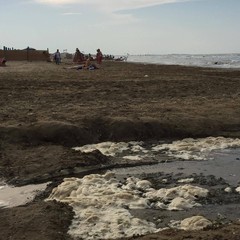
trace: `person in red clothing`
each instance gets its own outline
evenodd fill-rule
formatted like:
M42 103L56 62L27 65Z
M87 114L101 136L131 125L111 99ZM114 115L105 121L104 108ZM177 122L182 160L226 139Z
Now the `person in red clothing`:
M100 49L97 49L96 60L98 65L99 64L100 65L102 63L103 55Z

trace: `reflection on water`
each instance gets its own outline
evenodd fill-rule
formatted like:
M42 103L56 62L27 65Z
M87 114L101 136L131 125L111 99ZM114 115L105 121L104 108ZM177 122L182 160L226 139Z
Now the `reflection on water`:
M237 170L240 169L240 139L236 138L212 137L203 138L195 139L189 138L169 143L159 142L155 143L133 142L117 142L119 143L111 142L106 142L78 147L74 148L75 150L85 152L90 152L97 149L105 155L118 158L122 158L136 161L146 159L154 159L159 161L159 164L152 166L143 166L131 168L125 168L113 170L118 174L133 174L162 172L169 173L183 173L189 175L195 173L197 174L202 173L205 175L212 175L223 178L230 184L236 185L240 180L240 175Z
M215 219L218 211L232 220L236 220L236 212L239 208L239 194L235 191L232 195L237 200L224 205L221 197L226 193L219 185L221 207L216 199L218 195L212 201L213 195L209 194L212 186L198 186L190 176L194 174L213 175L217 178L223 178L231 187L232 191L238 187L240 175L238 171L240 167L240 139L218 137L216 138L210 137L199 139L185 139L169 143L159 142L154 143L134 142L107 142L73 148L78 151L90 152L96 149L116 160L122 158L135 161L153 158L160 163L154 165L115 169L103 175L97 174L86 175L82 178L67 178L56 188L52 192L47 200L53 200L62 201L74 207L75 217L70 227L69 234L86 239L101 239L113 237L123 237L158 231L173 220L185 221L193 216L199 220L199 213L206 215L209 219L200 219L208 224L210 219ZM15 187L0 183L0 207L11 207L24 204L32 200L39 191L44 191L48 183L37 185L31 185L20 187ZM183 175L182 179L172 179L173 186L167 185L167 179L163 179L160 188L147 180L138 178L143 173L153 175L161 172L174 175ZM164 211L164 218L162 225L152 219L145 221L147 215L150 219L156 213L158 218ZM231 207L231 214L227 213ZM206 203L212 202L211 206ZM201 198L205 201L200 202Z
M186 222L187 229L195 229L188 223L196 221L196 225L200 226L199 220L207 225L212 223L198 214L200 213L212 219L216 219L218 211L225 215L228 211L229 207L233 208L234 215L226 215L230 219L236 219L235 210L239 209L238 205L230 204L224 205L221 197L226 194L219 181L214 182L219 186L221 206L217 206L218 200L208 193L211 189L204 188L191 184L195 180L189 176L195 174L211 175L224 178L231 185L231 191L233 191L238 202L239 198L236 188L239 181L239 175L237 171L240 166L240 139L236 139L220 137L209 137L207 138L195 139L189 138L169 143L159 142L152 143L136 142L106 142L73 148L77 151L90 152L97 149L103 154L117 160L121 158L140 162L145 159L153 158L160 163L154 165L114 169L104 175L96 174L87 175L83 178L68 178L53 190L48 200L62 201L74 207L75 217L70 227L69 234L76 238L80 237L84 239L102 239L128 237L134 234L141 235L158 231L167 225L172 227L173 220L179 226ZM137 178L143 174L152 176L151 180L159 180L157 175L152 174L161 172L172 175L185 175L186 178L176 180L171 178L173 186L168 185L167 179L163 179L159 189L146 179ZM155 213L157 217L164 212L164 218L162 226L156 222L141 220L150 217ZM199 199L204 199L203 204L199 203ZM217 204L207 205L207 201ZM224 181L224 187L228 186Z
M96 174L87 175L82 178L65 178L63 182L53 190L51 194L47 200L55 200L65 202L74 208L75 216L68 233L72 236L76 238L80 237L86 240L91 239L104 239L126 237L134 236L132 234L143 235L159 231L167 226L173 228L197 230L196 225L200 228L210 225L220 217L224 220L226 225L230 221L236 221L240 207L238 203L240 198L237 192L237 185L239 181L239 173L237 172L240 166L240 148L224 148L227 146L232 146L236 147L236 141L229 140L227 144L224 138L222 144L212 146L212 139L207 141L203 140L191 141L189 145L184 144L186 141L174 143L175 148L182 149L184 155L203 151L204 145L204 160L181 160L172 158L175 150L170 153L170 161L160 162L155 165L114 169L104 175ZM134 144L120 143L115 144L109 143L98 144L94 146L111 156L124 157L125 154L133 156L135 154L145 157L150 155L157 150L151 146L147 145L143 147L143 143L134 143L141 147L133 148L137 151L132 151ZM152 173L165 172L164 178L169 172L173 176L179 176L180 172L187 177L193 174L213 175L218 178L223 177L231 186L231 191L227 193L225 190L228 185L224 182L215 181L215 185L198 186L197 182L193 183L195 178L186 178L176 179L172 177L170 186L167 178L161 179ZM141 179L142 174L152 176L151 180L160 180L161 184L160 189L147 178ZM81 148L89 151L94 148L92 144ZM172 146L168 145L166 149L166 155ZM213 194L212 190L218 190L218 194ZM160 222L154 221L160 218ZM192 221L196 223L191 225Z
M30 185L19 187L10 186L4 183L5 182L0 182L0 207L13 207L23 205L27 203L32 201L37 194L45 190L48 183L41 184L35 185Z
M240 147L235 149L227 149L215 150L209 154L208 160L204 161L183 161L179 160L173 161L167 161L154 165L134 167L128 168L114 169L114 173L121 175L130 174L153 173L161 172L168 173L174 173L172 174L182 173L186 175L196 174L213 175L218 178L222 178L232 186L237 186L240 182L240 171L239 173L240 165Z

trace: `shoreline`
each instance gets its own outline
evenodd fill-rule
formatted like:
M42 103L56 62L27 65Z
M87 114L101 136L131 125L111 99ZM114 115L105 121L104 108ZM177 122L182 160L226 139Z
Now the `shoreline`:
M240 60L239 55L240 54L237 53L233 54L152 54L132 55L128 55L129 62L134 62L146 64L153 63L151 64L169 65L190 66L194 67L213 68L222 69L220 68L227 69L232 69L239 70L240 68Z

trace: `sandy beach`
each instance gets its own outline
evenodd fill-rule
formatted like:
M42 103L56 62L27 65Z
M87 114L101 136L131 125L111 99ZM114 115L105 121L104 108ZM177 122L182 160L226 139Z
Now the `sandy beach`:
M0 139L0 179L4 179L7 183L19 186L38 183L52 182L44 193L39 194L33 201L25 205L12 208L0 208L0 239L20 240L25 239L38 240L63 240L72 239L67 232L74 214L70 206L55 201L51 202L43 201L58 184L66 177L76 176L80 177L90 173L100 173L109 168L153 164L156 160L134 161L124 160L116 162L97 151L90 153L81 153L74 151L73 147L108 141L116 142L173 140L186 138L215 137L221 136L235 138L240 138L240 70L142 64L123 62L105 61L99 70L81 70L67 69L71 64L66 62L59 65L45 62L9 62L6 67L0 68L0 104L1 108ZM167 230L156 234L144 236L136 236L131 239L172 239L176 240L185 239L219 239L238 240L240 236L240 226L238 221L230 224L216 226L202 231L187 232L179 230ZM76 168L82 169L76 174Z

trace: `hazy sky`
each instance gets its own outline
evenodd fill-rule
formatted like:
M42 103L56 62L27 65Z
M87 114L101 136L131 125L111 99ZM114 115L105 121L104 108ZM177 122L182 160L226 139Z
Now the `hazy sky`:
M76 47L87 53L95 53L98 47L106 54L147 54L198 53L202 54L213 53L240 53L240 0L0 0L0 49L4 46L22 49L28 46L40 49L48 49L53 53L57 48L62 52L65 48L69 52L74 52Z

